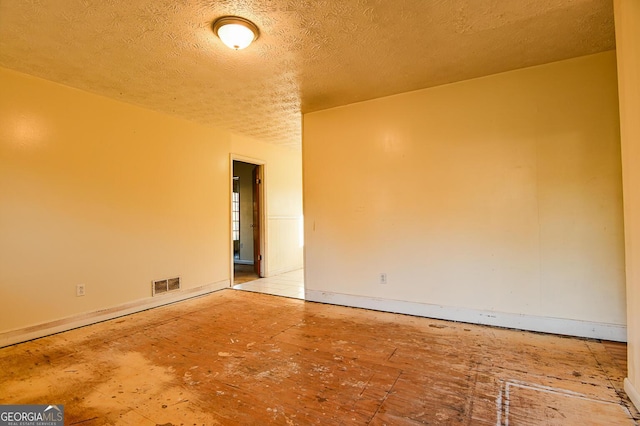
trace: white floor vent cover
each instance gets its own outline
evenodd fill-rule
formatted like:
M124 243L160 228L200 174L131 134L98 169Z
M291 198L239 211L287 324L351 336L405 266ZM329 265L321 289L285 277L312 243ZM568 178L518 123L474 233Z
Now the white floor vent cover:
M162 280L154 281L152 283L152 294L153 296L181 289L180 277L172 278Z

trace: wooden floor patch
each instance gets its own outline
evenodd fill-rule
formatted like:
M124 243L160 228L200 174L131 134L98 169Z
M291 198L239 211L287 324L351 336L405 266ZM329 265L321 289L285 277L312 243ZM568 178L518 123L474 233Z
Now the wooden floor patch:
M598 400L576 392L564 389L517 381L506 381L501 386L497 403L497 425L501 426L518 425L591 425L595 426L604 425L626 425L633 424L633 418L628 409L617 400Z

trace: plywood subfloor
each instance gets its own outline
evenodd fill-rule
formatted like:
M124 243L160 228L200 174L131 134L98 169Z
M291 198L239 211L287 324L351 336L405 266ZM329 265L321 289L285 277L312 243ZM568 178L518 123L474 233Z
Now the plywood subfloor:
M181 425L347 424L396 425L635 425L621 386L625 375L624 344L554 336L325 305L254 293L225 290L210 295L21 344L0 349L0 404L65 404L66 424Z

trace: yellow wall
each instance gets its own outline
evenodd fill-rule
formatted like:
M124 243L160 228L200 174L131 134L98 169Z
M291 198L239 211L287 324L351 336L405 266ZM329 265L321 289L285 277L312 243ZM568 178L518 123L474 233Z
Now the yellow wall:
M625 305L620 163L615 52L599 54L388 97L304 115L303 163L305 204L306 290L482 310L625 325ZM378 273L388 273L388 284L378 284Z
M230 153L238 137L228 133L0 68L0 243L0 332L29 326L151 297L151 280L181 275L184 289L212 285L217 288L228 284L230 275ZM271 165L270 160L281 155L292 162L294 171L285 168L273 173L299 179L300 154L246 139L247 156L255 145L274 169L283 168L284 160ZM298 215L301 208L301 194L288 204L279 200L295 190L295 185L275 183L270 188L270 195L286 214ZM86 284L86 297L75 297L76 284ZM277 247L272 248L278 257L289 249Z
M628 339L628 380L625 384L625 388L637 407L640 407L640 346L640 139L640 0L616 0L614 3L618 68L623 179L626 255L627 303Z

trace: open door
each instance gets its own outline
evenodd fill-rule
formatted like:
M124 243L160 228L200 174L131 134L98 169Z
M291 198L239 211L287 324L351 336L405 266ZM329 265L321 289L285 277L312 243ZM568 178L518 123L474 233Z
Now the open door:
M253 170L252 174L253 184L253 231L254 271L259 277L263 277L262 268L261 237L261 230L260 225L261 219L260 192L260 187L262 183L261 179L260 166L256 165Z

